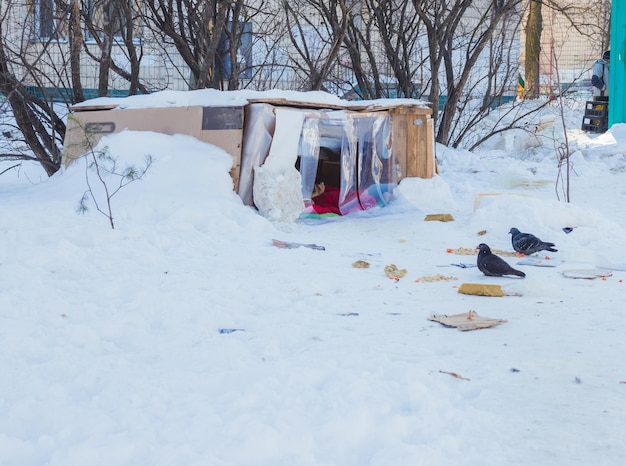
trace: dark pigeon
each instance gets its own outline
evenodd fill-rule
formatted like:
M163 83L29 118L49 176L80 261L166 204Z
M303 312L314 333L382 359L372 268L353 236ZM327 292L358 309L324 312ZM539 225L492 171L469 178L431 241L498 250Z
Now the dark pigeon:
M555 244L550 242L544 242L534 235L530 233L523 233L518 230L519 229L512 227L509 232L512 236L511 239L514 250L525 255L529 255L544 250L553 252L557 252L558 250L554 248Z
M525 273L521 271L517 270L512 267L504 260L498 256L492 253L488 245L482 243L478 246L479 252L477 258L477 265L480 271L481 271L487 276L496 276L513 275L521 277L525 277Z

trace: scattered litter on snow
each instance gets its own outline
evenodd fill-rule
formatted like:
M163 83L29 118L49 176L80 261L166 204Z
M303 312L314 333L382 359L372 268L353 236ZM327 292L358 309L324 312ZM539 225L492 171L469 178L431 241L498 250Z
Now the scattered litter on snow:
M446 251L448 253L458 255L474 255L474 256L478 254L478 250L475 248L460 247L456 248L447 248ZM513 257L518 257L518 254L515 252L507 251L499 249L491 248L492 253L497 255Z
M391 279L398 280L404 277L407 273L407 269L400 269L394 264L389 264L384 267L384 271L387 276Z
M438 274L434 275L425 275L415 280L417 282L430 282L447 281L451 281L456 280L459 278L452 276L446 276L441 274Z
M470 381L470 379L462 376L457 373L453 372L446 371L440 370L439 372L443 374L446 374L458 379L466 381Z
M272 240L273 245L279 248L292 249L302 247L308 248L316 250L325 250L326 247L315 244L309 244L294 242L290 242L274 239Z
M370 263L366 261L360 260L358 260L353 263L352 262L352 267L357 268L368 268L370 267Z
M477 255L478 251L474 248L458 247L460 248L447 248L446 252L451 254L462 255Z
M461 268L472 268L477 267L477 264L473 263L472 264L468 263L453 263L449 265L455 266Z

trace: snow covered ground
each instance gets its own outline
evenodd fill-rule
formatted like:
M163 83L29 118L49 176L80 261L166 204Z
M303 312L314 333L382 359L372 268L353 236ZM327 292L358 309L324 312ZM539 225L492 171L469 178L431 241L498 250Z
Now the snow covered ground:
M626 319L624 307L626 267L626 125L619 124L603 135L581 133L582 106L567 109L566 121L572 154L571 203L564 202L563 183L557 184L556 148L563 142L557 108L549 107L534 136L514 131L473 152L437 146L440 174L431 180L404 179L390 207L324 222L271 223L241 201L232 188L229 154L188 137L128 131L106 139L111 154L121 162L141 164L148 153L154 160L145 177L121 189L112 199L115 229L93 207L82 216L76 210L86 187L85 166L80 162L46 180L36 166L23 165L0 175L0 465L209 465L214 466L619 465L626 464L626 363ZM526 279L486 277L475 268L475 256L455 254L483 242L500 251L511 251L510 227L533 233L560 249L549 256L553 267L518 265L519 257L502 256L526 274ZM427 320L432 315L470 312L508 321L492 328L464 332ZM461 283L499 284L508 296L491 298L458 293ZM564 270L609 270L606 279L566 279ZM320 244L325 250L276 248L273 239ZM390 263L408 272L400 280L389 279L384 270ZM427 214L451 213L453 222L423 221ZM369 262L370 268L354 268L357 260Z

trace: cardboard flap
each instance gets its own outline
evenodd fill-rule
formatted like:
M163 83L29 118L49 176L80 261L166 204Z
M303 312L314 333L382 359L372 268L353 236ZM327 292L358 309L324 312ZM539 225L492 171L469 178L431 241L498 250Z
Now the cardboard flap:
M478 315L476 311L470 310L469 312L460 314L452 315L437 314L429 317L428 320L438 322L449 327L455 327L462 331L466 331L492 327L507 322L507 320L494 318L485 317Z

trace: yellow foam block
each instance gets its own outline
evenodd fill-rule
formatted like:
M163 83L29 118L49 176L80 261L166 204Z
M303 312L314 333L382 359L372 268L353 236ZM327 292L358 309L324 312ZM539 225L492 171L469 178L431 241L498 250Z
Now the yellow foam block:
M482 296L499 297L506 296L500 285L467 283L463 283L458 289L458 293L474 295Z

